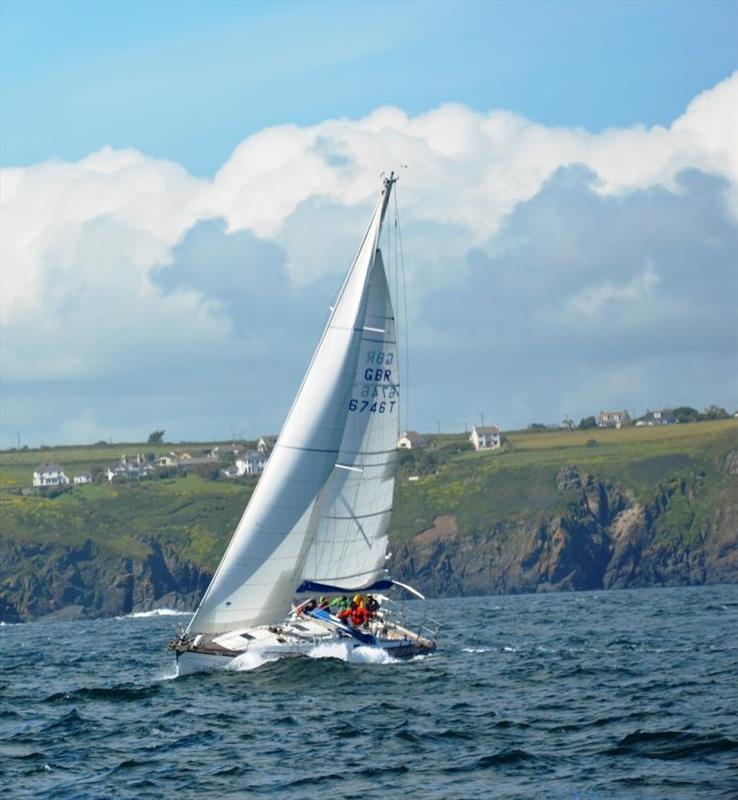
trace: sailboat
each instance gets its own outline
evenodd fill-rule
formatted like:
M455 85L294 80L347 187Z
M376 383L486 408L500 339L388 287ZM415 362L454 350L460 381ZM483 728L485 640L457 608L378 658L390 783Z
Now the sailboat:
M383 177L380 195L355 257L345 277L311 361L266 466L221 561L187 629L169 644L176 654L178 675L230 664L248 652L269 658L305 655L322 645L342 644L348 651L361 647L384 651L391 657L405 658L434 651L438 626L426 617L409 621L405 604L398 609L383 592L398 587L422 598L413 588L393 581L386 570L388 535L393 497L400 403L396 324L379 241L396 175ZM380 605L368 622L357 626L310 599L312 595L364 597L372 592Z

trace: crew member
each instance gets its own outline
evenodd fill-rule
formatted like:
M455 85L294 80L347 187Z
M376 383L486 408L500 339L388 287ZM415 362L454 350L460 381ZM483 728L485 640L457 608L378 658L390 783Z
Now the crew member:
M372 595L368 595L366 600L365 607L371 616L375 616L379 609L380 605L377 599Z

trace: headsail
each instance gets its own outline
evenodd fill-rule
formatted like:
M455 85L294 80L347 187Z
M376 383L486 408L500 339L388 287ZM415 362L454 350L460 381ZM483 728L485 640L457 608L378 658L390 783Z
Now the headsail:
M314 555L313 563L341 570L355 568L348 559L337 559L318 543L327 544L326 534L315 540L316 533L327 531L325 516L345 502L352 511L342 514L356 517L356 507L364 507L362 481L336 479L339 472L352 477L362 468L382 490L387 507L391 502L393 479L380 479L380 472L389 466L387 453L384 468L376 456L363 452L369 448L383 449L388 429L397 427L397 406L388 414L385 406L386 429L380 436L354 412L359 359L367 357L370 333L382 338L377 347L384 347L386 332L394 330L391 312L382 263L376 249L393 179L385 180L384 187L360 247L340 291L339 296L265 470L188 630L213 634L240 626L280 622L289 610L290 601L305 571L308 558ZM380 533L369 538L371 558L356 560L357 569L374 575L383 556L387 522L381 521L370 529ZM389 385L392 378L372 382ZM392 365L377 365L392 372Z

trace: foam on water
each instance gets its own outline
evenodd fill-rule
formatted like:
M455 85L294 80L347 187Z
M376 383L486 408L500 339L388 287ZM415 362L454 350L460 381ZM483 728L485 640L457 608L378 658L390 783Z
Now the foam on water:
M308 652L308 656L315 659L334 658L348 663L361 664L385 664L394 662L385 650L362 646L351 648L345 643L338 642L318 645Z
M278 656L266 654L257 650L247 651L228 662L224 669L235 671L251 671L257 669L265 664L278 660Z
M147 618L165 616L191 616L193 612L164 608L159 608L148 611L138 612L134 612L130 614L116 617L117 620L135 618Z

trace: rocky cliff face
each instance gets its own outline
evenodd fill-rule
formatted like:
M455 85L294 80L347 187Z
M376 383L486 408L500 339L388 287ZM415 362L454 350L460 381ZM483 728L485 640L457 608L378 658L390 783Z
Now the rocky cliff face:
M622 588L667 585L712 583L738 580L738 498L730 488L691 538L663 535L664 524L677 504L689 508L699 488L700 475L661 488L652 504L643 505L614 486L601 482L571 466L560 470L556 477L558 490L570 500L568 513L535 520L503 522L491 529L462 534L453 515L437 516L433 527L418 534L394 553L393 573L401 580L411 582L430 596ZM738 454L732 453L725 461L724 472L738 473Z
M116 557L108 552L101 551L89 541L80 546L65 547L37 544L20 545L5 543L0 546L0 559L5 577L0 588L0 619L7 622L18 622L50 616L68 618L117 615L160 608L187 610L194 608L209 582L211 575L193 564L182 560L172 546L163 547L154 539L147 542L149 553L144 558Z

